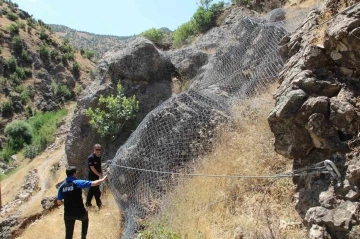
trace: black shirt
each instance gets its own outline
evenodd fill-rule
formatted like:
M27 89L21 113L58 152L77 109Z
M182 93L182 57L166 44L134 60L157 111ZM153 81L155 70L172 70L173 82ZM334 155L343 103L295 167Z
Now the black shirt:
M93 152L88 158L88 162L89 176L89 180L95 180L99 179L99 176L94 173L90 168L90 166L94 166L97 171L101 174L102 173L101 162L101 157L96 156Z
M59 187L58 200L64 200L64 216L67 217L79 217L83 215L86 211L83 203L82 194L82 190L81 188L77 186L76 181L72 180L75 179L70 177ZM82 184L79 186L86 187L90 187L91 183L89 181L79 180L81 181L77 180Z

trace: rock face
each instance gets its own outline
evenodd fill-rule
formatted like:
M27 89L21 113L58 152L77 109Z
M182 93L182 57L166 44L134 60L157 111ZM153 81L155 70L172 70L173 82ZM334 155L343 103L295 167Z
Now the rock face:
M259 89L275 79L277 72L282 66L282 62L277 53L277 44L286 33L281 24L268 23L264 20L243 16L248 13L241 8L234 8L225 20L225 24L211 30L196 42L193 46L180 50L166 53L180 76L191 76L196 73L187 90L170 98L148 114L126 142L117 152L114 158L109 163L110 184L114 195L125 216L124 238L133 238L138 226L139 220L159 211L162 205L162 198L169 189L169 185L175 185L177 180L168 174L163 174L158 172L181 172L188 162L192 162L199 158L203 153L211 150L216 129L220 124L228 122L230 116L229 112L236 99L252 95ZM179 52L190 54L182 57Z
M323 8L312 12L297 31L282 40L279 47L279 51L283 59L287 61L280 75L280 85L275 96L276 104L269 116L268 121L275 138L275 150L286 157L294 160L295 169L315 164L326 159L330 159L335 162L341 173L342 177L335 180L326 175L309 177L305 179L296 177L294 181L297 185L296 207L309 230L309 238L356 238L358 221L360 171L358 171L358 136L360 119L359 106L360 41L356 34L360 31L360 5L355 5L336 16L326 25L318 30L311 30L315 25L320 23L323 16L329 12L336 12L336 1L326 1ZM324 40L318 37L324 33Z
M138 116L138 123L142 120L148 112L167 99L171 96L171 77L175 70L173 66L167 58L148 40L144 38L135 38L107 52L99 63L99 68L102 69L101 78L95 81L88 87L84 91L80 97L73 118L71 128L66 141L66 153L69 164L77 166L79 170L79 175L87 176L86 157L92 153L94 143L105 144L92 129L85 115L85 110L91 107L96 107L99 99L100 95L107 95L114 92L118 83L122 84L127 96L135 95L140 102L140 108ZM105 153L102 160L111 159L121 143L128 137L128 133L121 132L124 136L111 144L103 145Z

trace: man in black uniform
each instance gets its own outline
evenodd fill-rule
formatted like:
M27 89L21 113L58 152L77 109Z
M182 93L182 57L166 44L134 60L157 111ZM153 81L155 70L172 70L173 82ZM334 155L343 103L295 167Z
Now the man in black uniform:
M83 203L82 194L82 188L88 188L95 187L99 185L106 180L107 176L101 179L95 181L79 180L76 177L76 167L72 166L66 169L66 173L67 177L65 181L61 184L58 190L57 200L57 204L60 205L64 204L64 216L66 235L65 239L72 239L74 230L75 220L79 220L82 221L81 239L86 239L89 221L88 217L88 213L85 208Z
M101 145L99 144L95 144L94 147L94 152L88 157L87 162L88 160L89 172L88 179L92 181L100 179L102 177L101 158L100 156L101 152ZM102 203L100 198L101 194L100 188L99 186L95 186L90 188L87 195L86 204L84 204L88 207L92 206L91 202L94 195L96 202L96 203L99 209L102 207Z

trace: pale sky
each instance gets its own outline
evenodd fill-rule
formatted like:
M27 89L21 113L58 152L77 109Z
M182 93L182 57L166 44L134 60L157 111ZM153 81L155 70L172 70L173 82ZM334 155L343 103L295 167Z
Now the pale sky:
M74 29L91 33L124 36L129 36L140 33L153 27L157 28L164 27L174 30L183 23L188 22L196 10L198 6L197 4L198 0L95 0L12 0L19 5L19 8L26 11L36 19L40 19L46 23L64 25Z

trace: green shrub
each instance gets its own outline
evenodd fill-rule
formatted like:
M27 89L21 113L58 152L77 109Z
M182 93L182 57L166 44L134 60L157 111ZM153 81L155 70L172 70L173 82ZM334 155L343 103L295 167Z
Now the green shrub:
M140 231L138 237L136 238L147 239L155 239L159 238L174 239L180 239L182 238L180 233L176 233L162 225L156 225L156 226Z
M11 158L12 155L16 154L16 153L11 147L6 144L5 145L4 149L0 152L0 158L2 158L5 162L9 162Z
M27 78L32 77L32 69L30 68L25 67L24 69L23 67L26 77Z
M204 33L216 25L216 20L219 15L225 4L223 1L213 4L209 7L208 8L210 1L204 1L205 3L204 4L208 7L199 7L193 16L194 21L195 21L198 32Z
M65 39L64 37L63 44L66 45L70 44L70 40L67 36Z
M29 64L32 63L32 57L29 55L27 50L23 49L21 54L21 58L24 62Z
M5 15L8 13L8 9L6 8L2 8L4 9L0 9L2 10L2 14Z
M17 14L10 12L8 12L7 15L6 15L9 20L14 21L18 20L19 18Z
M33 112L30 106L27 106L25 110L25 116L27 119L33 116Z
M45 29L47 25L40 19L38 19L38 23L41 27L45 27Z
M30 144L33 136L33 129L30 124L22 120L15 120L5 126L4 132L6 139L6 144L16 152L17 152L23 148L24 144Z
M27 19L27 25L32 28L36 28L36 20L31 17Z
M72 72L75 78L78 79L80 75L80 65L76 62L74 62L72 66Z
M17 86L16 86L14 90L16 90L14 91L20 94L27 89L26 88L24 85L19 85Z
M2 114L3 117L11 116L13 112L13 108L12 103L11 101L6 99L7 100L3 100L0 105L0 110Z
M47 34L45 29L43 27L40 32L40 34L39 38L44 41L48 42L49 38L50 38L49 34Z
M57 59L55 58L59 56L59 51L55 49L54 49L50 52L50 56L52 60L53 60Z
M63 53L70 53L74 52L74 48L69 44L64 42L64 44L60 46L60 51Z
M24 68L20 67L17 67L16 69L16 73L19 78L19 79L24 80L28 77L26 76Z
M22 19L26 19L27 18L26 14L22 11L21 10L18 14L18 16Z
M62 56L61 54L61 61L63 64L63 65L67 66L68 64L68 58L67 54L63 54Z
M54 80L51 84L51 88L53 92L56 96L57 97L64 97L66 99L70 99L72 95L72 94L69 88L65 84L57 83Z
M74 60L74 53L72 52L67 53L63 54L65 55L67 59L71 61Z
M17 20L16 23L17 24L19 28L24 29L22 30L26 31L26 24L24 22Z
M178 28L175 31L173 35L174 39L173 41L173 45L176 47L180 47L185 44L187 39L191 36L195 35L197 33L197 29L196 24L194 20L190 20L190 21L183 24Z
M94 56L95 55L93 51L86 51L85 53L85 57L91 60Z
M154 28L151 28L141 33L140 35L146 38L155 43L161 43L164 38L164 32L162 30Z
M21 102L23 105L26 105L30 99L29 93L27 89L25 91L21 92L20 96Z
M55 139L54 134L59 124L67 113L67 109L62 109L55 112L49 112L36 114L28 119L29 124L33 127L35 132L33 136L31 145L25 146L24 156L29 158L33 158L40 153L46 149L46 147L53 143Z
M18 86L16 85L20 85L22 80L19 77L15 71L14 73L12 73L9 77L9 79L12 84L13 85Z
M82 85L78 85L76 88L76 90L75 90L77 95L80 95L82 93L83 89Z
M11 57L7 59L6 59L4 63L4 68L5 72L11 73L16 71L17 66L17 62L16 58L12 57Z
M25 158L34 159L40 152L40 151L37 145L26 145L24 146L24 150L23 154Z
M43 44L40 46L39 53L41 58L46 60L47 59L49 58L50 54L50 49L47 44Z
M124 95L124 91L122 86L119 83L117 86L117 94L104 97L102 94L99 99L99 108L90 108L86 110L86 115L90 118L89 122L92 127L103 137L115 137L120 131L126 122L130 120L135 118L139 107L139 103L135 96L129 98Z
M0 85L4 87L7 87L8 85L8 79L2 76L0 78Z
M205 32L214 26L215 26L215 19L214 14L213 12L202 7L199 7L193 16L196 26L199 32L203 33L204 32Z
M16 24L11 23L8 27L9 28L7 28L11 35L15 35L19 34L19 26Z
M22 40L20 36L14 36L12 40L12 44L13 50L16 52L14 53L20 54L22 51L24 47L24 43L23 38Z

